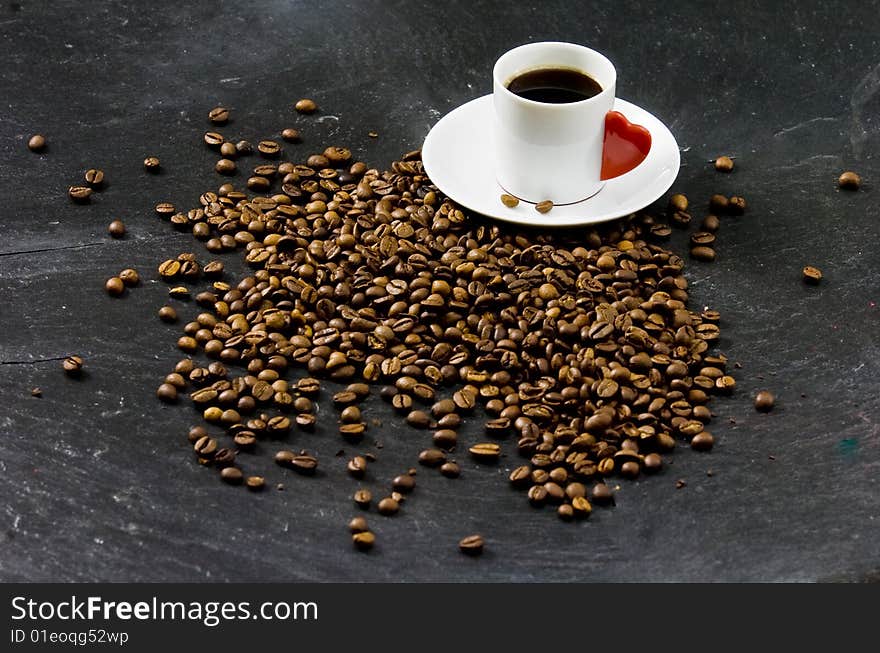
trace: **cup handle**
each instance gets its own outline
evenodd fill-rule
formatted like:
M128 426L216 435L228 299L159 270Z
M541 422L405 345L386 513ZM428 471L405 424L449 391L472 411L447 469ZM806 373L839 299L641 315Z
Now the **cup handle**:
M610 111L606 114L601 175L601 180L605 181L619 176L637 167L647 156L651 148L652 139L650 133L645 127L632 123L621 113L617 111Z

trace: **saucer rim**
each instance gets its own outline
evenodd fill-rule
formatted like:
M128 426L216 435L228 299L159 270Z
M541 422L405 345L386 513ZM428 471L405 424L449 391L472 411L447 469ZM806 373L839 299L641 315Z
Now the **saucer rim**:
M422 148L422 160L427 174L438 188L455 202L465 208L487 218L530 227L565 228L596 224L621 218L645 208L661 197L675 182L680 171L681 159L679 146L672 132L663 121L646 109L619 97L615 97L613 109L625 112L634 109L651 117L663 131L662 136L670 141L664 149L670 149L666 163L671 173L668 177L668 183L662 182L653 190L646 193L643 198L631 204L621 203L616 204L620 209L612 208L599 215L574 215L559 216L559 220L542 222L538 216L527 216L521 213L511 213L506 209L491 213L476 208L448 193L431 175L432 135L436 137L438 133L437 129L448 117L461 112L482 110L481 104L490 104L493 98L490 93L465 102L448 112L433 125L425 139ZM633 175L637 174L638 168L605 182L606 186L596 194L579 202L559 206L569 212L575 207L585 205L608 188L629 183ZM498 190L505 192L498 182L494 180L493 196ZM664 160L658 158L654 160L655 165Z

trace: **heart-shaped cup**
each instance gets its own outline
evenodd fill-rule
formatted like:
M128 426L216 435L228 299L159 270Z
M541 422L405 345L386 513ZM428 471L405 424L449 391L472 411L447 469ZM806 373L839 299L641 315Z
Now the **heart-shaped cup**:
M493 70L493 101L495 110L494 141L495 172L499 184L510 194L531 203L549 200L558 205L576 203L599 192L606 181L631 170L644 160L650 150L651 136L645 128L629 123L623 115L612 110L615 102L616 72L614 65L602 54L580 45L558 42L542 42L523 45L507 52L498 59ZM596 94L577 101L564 102L536 101L513 92L508 86L519 76L544 69L573 71L592 78L600 88Z

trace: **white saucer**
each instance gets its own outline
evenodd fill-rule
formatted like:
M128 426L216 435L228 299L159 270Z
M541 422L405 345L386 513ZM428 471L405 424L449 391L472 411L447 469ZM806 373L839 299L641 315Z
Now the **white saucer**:
M494 110L490 94L469 102L453 110L436 123L427 136L422 149L422 160L426 171L434 184L445 194L459 204L475 212L504 221L532 226L575 226L605 221L629 215L647 206L665 193L676 179L680 165L680 154L675 138L661 121L644 109L618 98L614 101L614 109L620 111L632 122L646 127L652 135L651 149L646 159L633 170L609 181L596 195L574 204L556 206L547 214L539 214L531 203L521 202L517 207L509 208L501 203L500 196L504 191L496 180L492 158L492 125Z

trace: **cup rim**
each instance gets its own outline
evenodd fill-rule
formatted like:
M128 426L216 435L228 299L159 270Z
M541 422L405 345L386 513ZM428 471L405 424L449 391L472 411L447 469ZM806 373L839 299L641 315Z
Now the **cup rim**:
M499 56L493 67L493 80L496 88L502 89L502 94L514 101L523 103L527 106L543 107L549 110L565 110L571 108L580 107L597 102L602 99L616 87L616 81L617 73L616 68L607 56L598 51L583 45L569 42L557 41L539 41L520 45L505 52ZM560 104L536 101L521 97L509 90L505 83L500 77L498 69L503 59L514 52L524 49L531 49L539 46L562 46L567 48L587 51L599 57L609 68L612 74L612 82L599 93L592 97L574 102Z

